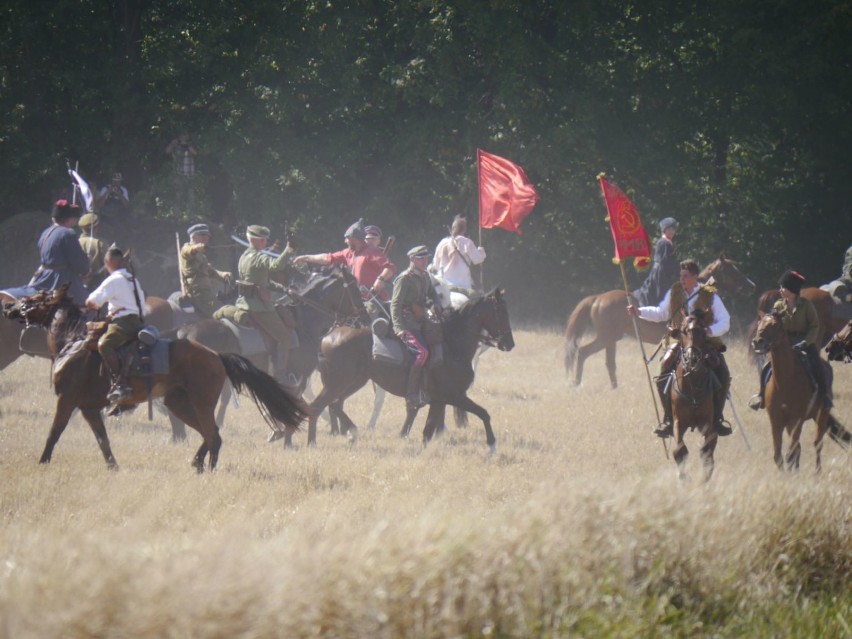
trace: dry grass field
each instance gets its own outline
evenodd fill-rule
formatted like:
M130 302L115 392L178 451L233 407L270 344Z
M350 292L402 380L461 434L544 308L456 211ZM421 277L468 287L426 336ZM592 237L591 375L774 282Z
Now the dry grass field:
M0 374L0 508L0 637L232 638L283 637L710 637L852 637L852 458L827 440L821 476L814 475L813 425L806 426L801 472L782 474L773 466L768 418L745 407L757 381L740 344L729 350L735 401L752 449L737 432L719 442L715 477L706 485L700 482L699 437L691 433L690 482L678 482L675 466L651 431L656 420L636 343L625 340L619 347L620 390L609 389L602 354L589 359L583 388L571 388L562 366L562 337L554 330L517 330L515 351L484 355L472 396L491 412L498 452L489 459L482 427L474 417L464 430L450 422L448 433L424 449L419 439L425 415L418 417L412 439L398 439L404 402L389 397L376 432L361 431L356 446L331 435L321 422L317 448L308 449L302 432L293 451L266 442L267 428L247 397L226 419L219 471L197 476L188 465L200 439L193 431L188 444L172 445L164 416L148 423L145 408L107 424L120 471L108 472L89 428L75 416L47 466L37 464L53 413L46 360L21 359ZM852 428L852 365L835 365L836 416ZM373 396L368 388L351 399L347 406L357 423L367 423Z

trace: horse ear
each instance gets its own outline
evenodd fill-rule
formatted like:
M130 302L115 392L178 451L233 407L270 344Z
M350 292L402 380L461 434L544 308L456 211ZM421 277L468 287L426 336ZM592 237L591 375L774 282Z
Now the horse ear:
M132 256L132 248L128 248L123 255L123 260L126 262L130 260Z
M63 283L59 288L54 290L54 299L59 300L67 296L67 292L70 286L70 283Z
M723 249L720 253L719 258L719 260L724 262L727 259L726 254L726 253Z

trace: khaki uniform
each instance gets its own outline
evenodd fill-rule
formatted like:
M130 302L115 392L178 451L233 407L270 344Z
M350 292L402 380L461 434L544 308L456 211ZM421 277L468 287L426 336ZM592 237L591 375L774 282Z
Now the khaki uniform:
M391 306L391 314L394 332L398 334L406 330L419 332L425 315L426 306L429 299L436 300L437 296L428 273L409 268L402 272L395 281Z
M274 288L282 289L281 285L276 284L270 280L270 273L287 271L293 250L288 246L278 258L274 258L256 249L250 247L244 252L239 261L239 295L236 302L236 308L249 312L251 318L267 336L276 341L279 346L279 353L290 348L293 341L293 330L285 325L274 307L275 295Z
M804 341L810 346L815 344L819 329L819 318L816 310L812 302L798 295L795 307L792 311L788 310L784 299L778 300L774 305L773 310L781 313L785 330L793 343Z
M197 313L205 317L211 317L218 306L214 289L213 281L224 281L225 273L214 269L208 260L203 245L187 243L181 247L179 258L186 297L191 301Z
M102 239L90 236L92 235L84 229L78 241L89 259L90 265L90 272L88 277L84 277L84 283L88 290L92 290L98 286L108 274L104 265L104 258L106 251L106 247L105 243Z

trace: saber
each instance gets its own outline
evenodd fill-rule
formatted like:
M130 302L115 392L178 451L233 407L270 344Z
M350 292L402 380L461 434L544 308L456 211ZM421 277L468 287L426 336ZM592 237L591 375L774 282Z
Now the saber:
M395 236L391 235L392 236L389 236L386 244L382 250L385 256L387 256L389 252L395 241Z
M243 239L236 235L230 235L231 239L241 245L247 248L251 246L249 242ZM280 257L280 254L272 251L268 249L262 249L261 252L271 257L276 258Z
M733 415L743 439L746 446L747 450L751 451L751 447L744 428L740 420L729 390L726 396L728 402L731 408Z

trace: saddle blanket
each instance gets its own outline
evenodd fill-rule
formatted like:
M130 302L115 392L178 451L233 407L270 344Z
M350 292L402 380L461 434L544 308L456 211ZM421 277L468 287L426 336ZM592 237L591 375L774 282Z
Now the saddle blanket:
M130 354L133 358L130 368L130 377L149 374L160 375L168 374L170 369L169 347L172 340L168 339L159 339L151 346L147 346L138 341L134 341L124 345L118 349L119 355L123 361ZM86 339L79 339L66 345L54 361L52 367L52 373L55 374L59 372L82 351L87 350Z
M219 321L226 325L240 343L241 353L244 356L249 357L253 355L266 354L269 350L263 335L260 330L241 326L226 318L220 318ZM298 335L294 332L291 346L291 350L299 347L299 342Z
M178 291L171 294L167 300L172 309L173 317L173 329L178 329L186 325L199 321L203 318L196 313L193 305L181 306L179 300L182 294ZM146 313L151 310L146 308Z

